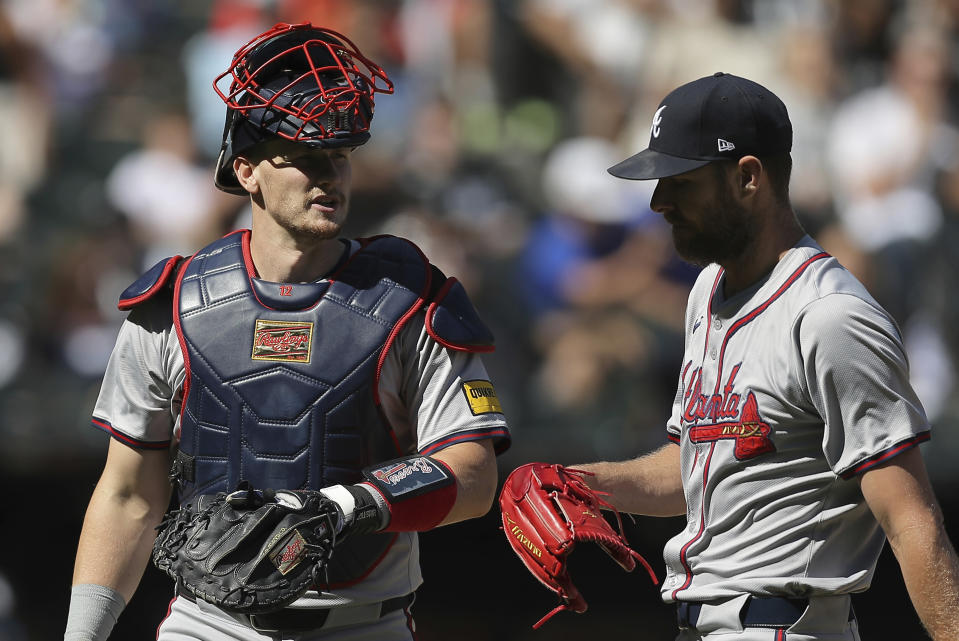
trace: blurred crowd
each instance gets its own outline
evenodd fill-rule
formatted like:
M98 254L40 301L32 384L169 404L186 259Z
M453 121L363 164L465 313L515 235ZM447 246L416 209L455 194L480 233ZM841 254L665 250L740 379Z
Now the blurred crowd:
M790 110L795 132L792 202L807 231L863 280L903 329L916 387L937 429L929 465L945 481L958 448L959 297L953 279L959 266L959 0L93 0L1 0L0 5L0 283L0 466L23 473L80 458L101 459L105 436L88 427L89 416L122 315L115 307L117 295L144 270L166 255L187 254L248 220L247 201L215 191L211 171L220 143L225 109L210 86L239 46L277 21L312 22L345 33L394 79L396 94L378 97L372 141L354 154L354 192L347 232L355 237L387 232L412 238L444 272L459 277L497 336L498 352L485 358L514 432L513 458L561 460L630 456L661 444L678 374L685 297L697 271L674 256L667 225L647 207L653 185L612 179L604 168L646 146L651 115L665 92L680 84L719 70L750 77L781 95Z
M651 116L662 96L678 84L718 71L746 76L769 87L786 101L795 129L792 198L805 229L864 281L902 327L917 390L935 426L933 446L923 450L942 498L957 484L953 462L959 455L959 292L954 282L959 258L959 0L0 0L0 449L3 478L46 479L52 495L80 468L100 466L107 436L89 427L90 412L123 314L115 308L118 293L158 259L188 253L249 220L248 202L214 190L211 171L220 143L225 109L210 86L237 48L277 21L311 22L345 33L395 80L396 94L378 98L372 141L354 153L354 193L347 233L355 237L387 232L412 238L446 273L459 277L497 337L497 352L485 358L515 435L504 469L514 461L626 458L661 444L682 356L684 299L697 271L674 256L667 225L647 207L653 185L612 179L605 168L646 146ZM13 591L0 575L0 639L26 638L14 616ZM64 541L42 538L36 548L63 550Z

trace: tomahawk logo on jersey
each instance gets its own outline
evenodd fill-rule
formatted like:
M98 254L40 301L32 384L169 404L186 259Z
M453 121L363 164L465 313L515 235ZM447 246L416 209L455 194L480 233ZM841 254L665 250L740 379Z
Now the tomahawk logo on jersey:
M697 425L690 428L689 433L690 440L695 443L708 442L731 439L735 441L734 455L737 460L746 460L776 450L775 446L770 437L771 429L769 425L761 420L758 410L758 403L754 394L749 392L739 420L731 422Z
M702 367L692 370L684 395L685 408L682 417L692 442L697 443L731 440L735 440L734 455L737 460L746 460L777 449L770 438L771 428L760 416L756 395L750 391L745 394L746 402L740 407L742 395L734 391L734 384L741 367L741 363L733 367L721 394L706 395L702 393ZM712 423L697 423L704 419L712 419Z

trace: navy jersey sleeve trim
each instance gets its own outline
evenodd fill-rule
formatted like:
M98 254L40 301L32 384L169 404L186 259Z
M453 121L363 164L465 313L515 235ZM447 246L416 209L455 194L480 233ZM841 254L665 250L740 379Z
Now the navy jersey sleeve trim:
M680 444L681 440L680 436L673 433L669 431L666 432L666 437L668 441L678 444Z
M843 471L839 471L839 476L844 479L849 479L859 474L883 463L931 438L931 432L927 430L900 442L887 449L868 458Z
M135 449L162 450L170 447L171 440L159 441L146 441L134 438L122 433L115 428L107 421L93 417L91 421L93 426L107 433L115 439Z
M511 446L511 437L507 426L498 426L479 430L465 431L446 436L428 445L420 450L420 454L430 455L457 443L490 439L495 439L494 450L497 455L506 451Z

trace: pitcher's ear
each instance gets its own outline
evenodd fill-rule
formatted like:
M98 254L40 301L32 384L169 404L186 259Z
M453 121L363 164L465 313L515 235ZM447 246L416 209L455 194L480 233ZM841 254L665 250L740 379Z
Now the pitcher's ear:
M764 169L761 161L755 156L748 155L741 158L738 162L738 185L740 189L745 195L754 194L759 187Z

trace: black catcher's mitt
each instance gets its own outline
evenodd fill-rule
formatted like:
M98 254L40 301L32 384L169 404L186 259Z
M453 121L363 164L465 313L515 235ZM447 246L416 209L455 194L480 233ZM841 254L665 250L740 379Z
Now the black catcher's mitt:
M325 567L334 547L338 525L343 521L339 507L324 495L316 491L255 490L245 485L235 492L203 495L169 514L160 527L152 555L154 564L177 581L178 588L228 611L246 614L264 613L282 608L296 599L315 583L323 583Z

